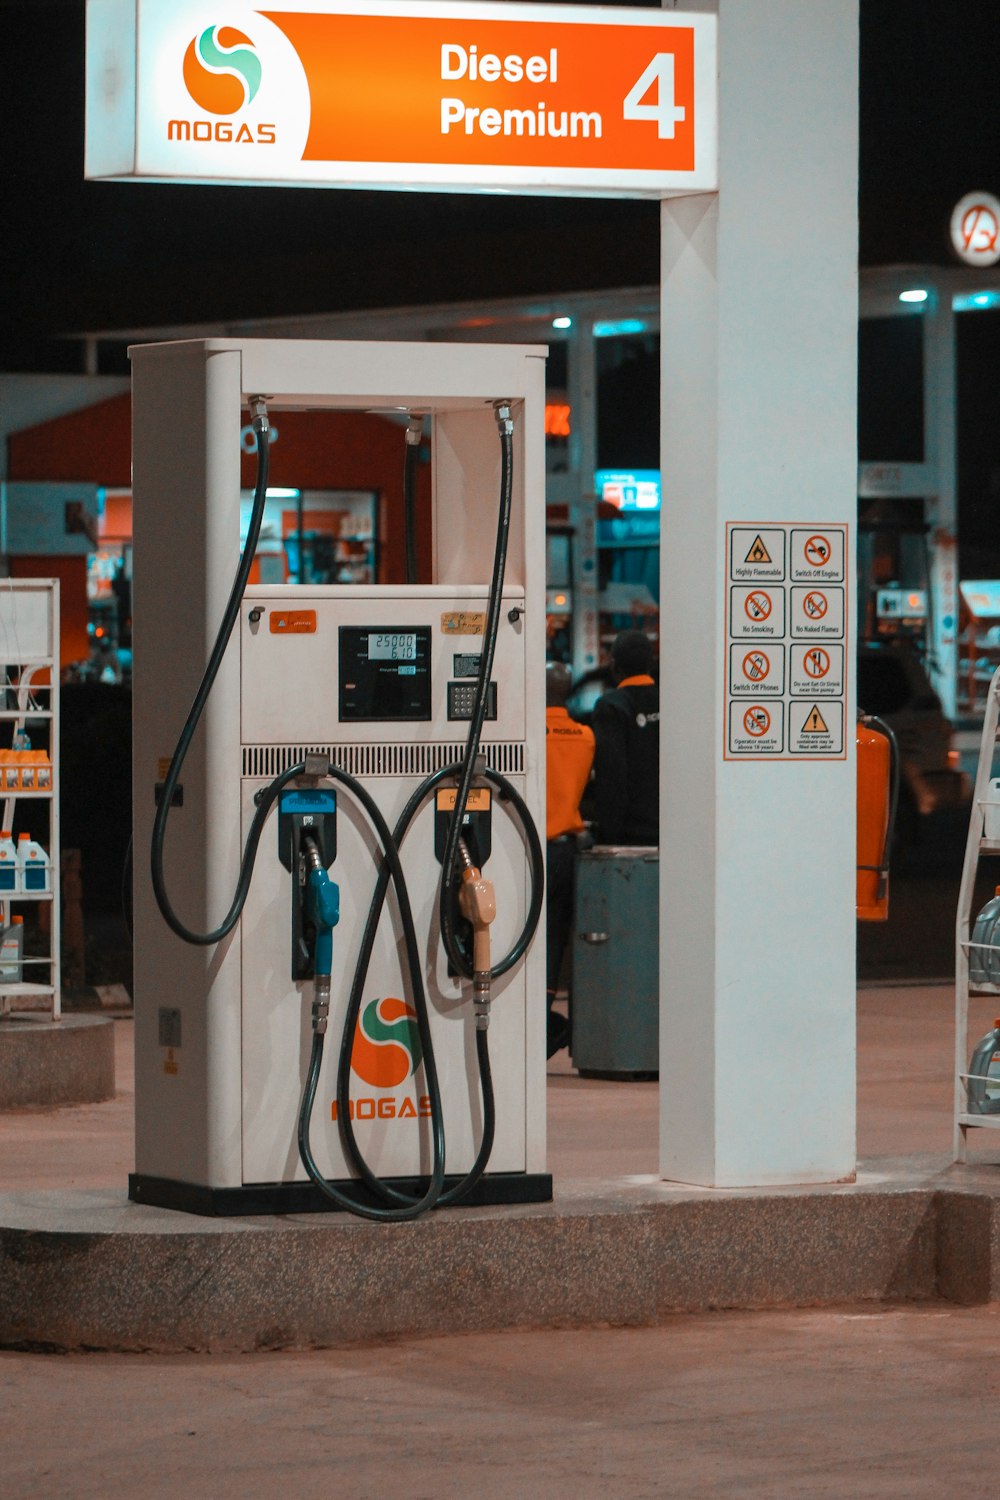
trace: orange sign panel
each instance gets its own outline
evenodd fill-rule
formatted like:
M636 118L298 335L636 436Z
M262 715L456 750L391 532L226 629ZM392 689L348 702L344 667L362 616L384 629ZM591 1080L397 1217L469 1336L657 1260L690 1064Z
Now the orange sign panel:
M271 0L227 0L214 10L203 0L111 0L88 16L87 176L97 177L404 187L661 197L676 192L710 191L716 188L716 16L678 11L465 0Z
M263 12L287 35L304 65L312 99L312 117L304 157L310 160L390 161L691 171L695 163L694 34L692 26L624 26L611 37L607 25L488 19L329 14Z

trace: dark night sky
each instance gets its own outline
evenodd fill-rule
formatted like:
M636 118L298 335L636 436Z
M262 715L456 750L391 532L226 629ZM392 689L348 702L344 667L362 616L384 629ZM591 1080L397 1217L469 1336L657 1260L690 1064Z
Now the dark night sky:
M317 311L654 283L658 275L658 209L650 203L83 183L84 0L0 0L0 127L3 131L3 317L0 329L0 370L78 369L78 352L57 335L87 328ZM1000 0L861 0L861 262L947 262L946 224L953 203L969 188L1000 189L1000 113L997 109L997 59L1000 55Z

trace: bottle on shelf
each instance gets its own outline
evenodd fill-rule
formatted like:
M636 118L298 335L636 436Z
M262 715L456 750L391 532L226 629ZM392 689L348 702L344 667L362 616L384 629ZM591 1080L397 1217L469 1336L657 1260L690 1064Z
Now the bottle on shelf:
M24 926L23 917L15 914L9 924L0 931L0 984L9 984L21 981L23 969L23 942Z
M45 849L26 832L18 834L16 853L16 888L24 893L48 892L51 888L51 873L49 857Z
M969 1077L967 1082L968 1111L973 1114L1000 1114L1000 1017L994 1021L994 1028L976 1044L969 1066Z
M997 931L997 924L1000 919L1000 885L997 885L994 896L981 908L974 925L969 952L969 983L974 986L997 983L1000 979L1000 948L993 951L996 940L1000 935Z
M17 854L11 830L0 830L0 893L17 891L18 887L18 873Z

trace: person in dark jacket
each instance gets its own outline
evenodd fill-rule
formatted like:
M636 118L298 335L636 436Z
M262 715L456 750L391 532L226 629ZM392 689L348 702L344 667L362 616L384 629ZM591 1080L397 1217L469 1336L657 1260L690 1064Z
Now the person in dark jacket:
M594 785L596 836L601 844L657 846L659 834L659 689L653 674L655 659L653 644L642 631L630 630L618 634L611 648L614 688L601 696L594 708L591 721L595 736Z

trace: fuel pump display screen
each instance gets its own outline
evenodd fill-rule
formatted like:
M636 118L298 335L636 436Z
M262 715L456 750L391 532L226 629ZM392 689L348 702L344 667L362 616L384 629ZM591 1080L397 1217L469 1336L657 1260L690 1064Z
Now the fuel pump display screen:
M391 633L370 633L368 637L368 656L370 660L384 660L408 662L415 662L417 658L417 635L412 632L393 632Z
M431 626L420 626L400 628L370 626L343 626L339 627L339 716L342 721L425 721L431 719Z

